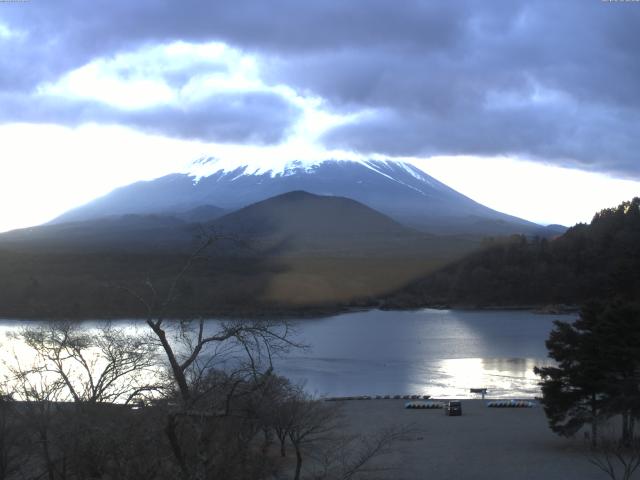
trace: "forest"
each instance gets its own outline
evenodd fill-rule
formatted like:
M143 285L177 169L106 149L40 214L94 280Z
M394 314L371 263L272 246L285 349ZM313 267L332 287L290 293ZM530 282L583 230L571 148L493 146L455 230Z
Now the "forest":
M475 307L527 307L563 304L578 305L593 299L611 299L630 300L637 299L640 293L640 279L637 274L640 267L640 197L614 207L605 209L595 214L590 224L577 224L559 237L549 240L537 237L513 236L506 239L486 239L481 249L409 285L384 299L384 308L414 308L437 305L451 305Z

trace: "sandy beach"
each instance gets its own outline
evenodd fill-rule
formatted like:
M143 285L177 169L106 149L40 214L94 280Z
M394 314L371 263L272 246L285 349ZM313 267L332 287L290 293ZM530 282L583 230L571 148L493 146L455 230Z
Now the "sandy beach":
M410 410L404 408L406 400L358 400L354 401L340 401L348 428L353 433L364 433L395 425L407 425L418 430L396 444L392 453L384 457L383 464L395 466L393 471L366 478L409 480L455 480L459 479L492 480L556 480L576 479L587 480L608 478L587 461L583 438L570 439L560 438L549 430L543 408L488 408L484 400L462 400L463 415L459 417L447 417L442 409L426 410Z

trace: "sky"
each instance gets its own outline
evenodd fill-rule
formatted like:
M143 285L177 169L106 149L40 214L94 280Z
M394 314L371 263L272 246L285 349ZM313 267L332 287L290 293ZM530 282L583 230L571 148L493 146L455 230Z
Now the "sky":
M0 4L0 231L39 224L124 184L188 170L192 161L205 156L251 162L364 158L407 160L457 190L490 207L537 222L569 225L590 220L594 212L640 194L640 2L589 0L430 0L313 0L220 0L214 1L32 0Z

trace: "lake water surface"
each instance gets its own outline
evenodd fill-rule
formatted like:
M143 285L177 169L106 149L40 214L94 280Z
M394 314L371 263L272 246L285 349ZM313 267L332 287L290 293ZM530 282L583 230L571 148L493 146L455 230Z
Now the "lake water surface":
M539 394L538 379L533 372L533 366L550 364L544 342L553 326L553 320L573 321L572 315L540 315L522 311L491 311L435 310L405 311L371 311L347 314L299 323L301 338L312 347L310 352L294 352L287 358L276 363L278 371L292 379L305 382L307 390L320 395L335 396L400 394L428 394L434 397L470 397L469 388L488 388L490 397L530 397Z
M288 356L275 361L276 371L298 383L304 383L308 392L323 396L426 394L436 397L470 397L469 388L488 388L490 397L499 398L531 397L539 394L538 379L533 372L533 366L550 364L544 343L552 327L553 320L573 321L573 315L540 315L522 311L426 310L408 312L386 311L370 311L345 314L319 319L307 319L295 322L299 341L311 346L308 350L291 352ZM0 320L0 332L4 345L8 345L4 334L17 330L28 323L11 320ZM128 325L144 328L143 321L127 321ZM17 350L18 355L27 355L27 351ZM96 324L87 321L87 329Z

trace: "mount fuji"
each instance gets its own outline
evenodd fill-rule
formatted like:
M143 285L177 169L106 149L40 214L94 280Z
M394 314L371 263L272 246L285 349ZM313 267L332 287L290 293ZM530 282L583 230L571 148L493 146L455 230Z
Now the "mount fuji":
M144 276L167 286L207 231L220 233L222 239L202 262L184 279L184 302L176 305L176 315L254 315L335 311L346 306L373 306L379 297L395 292L464 257L482 245L482 237L518 233L545 235L545 230L538 225L490 209L457 192L408 163L388 161L325 161L312 163L294 162L283 164L232 164L203 158L188 171L126 186L66 213L49 224L0 234L0 269L12 283L4 290L0 313L9 316L97 318L101 315L129 318L143 314L117 289L107 289L105 285L139 285Z
M293 191L305 191L317 195L347 197L362 203L386 215L403 224L429 233L499 235L518 233L544 235L544 228L531 222L493 210L478 203L440 182L413 165L405 162L373 160L328 160L317 162L293 161L277 165L262 163L231 163L212 158L203 158L193 163L189 172L171 174L154 180L139 182L119 188L104 196L60 216L51 222L55 224L90 220L128 214L148 214L181 216L195 210L211 211L212 219L223 211L233 211L274 196Z

